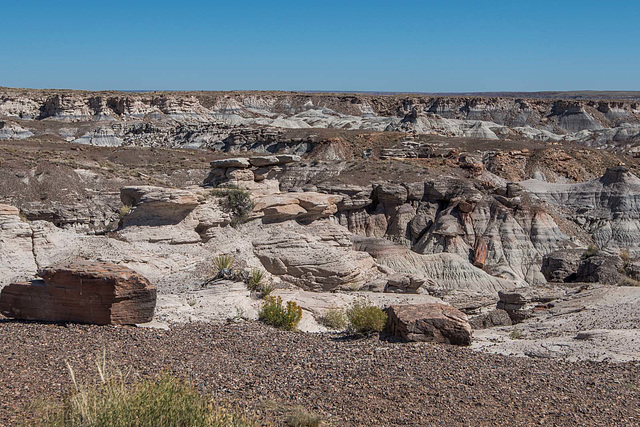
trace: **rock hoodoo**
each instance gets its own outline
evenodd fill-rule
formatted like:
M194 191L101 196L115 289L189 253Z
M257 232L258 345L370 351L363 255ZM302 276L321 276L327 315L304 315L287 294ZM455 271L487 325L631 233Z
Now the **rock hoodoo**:
M40 273L43 280L11 284L2 289L0 296L0 313L7 317L24 320L88 323L103 325L108 324L135 324L151 322L156 304L156 288L145 278L127 267L104 262L79 261L74 263L44 268Z

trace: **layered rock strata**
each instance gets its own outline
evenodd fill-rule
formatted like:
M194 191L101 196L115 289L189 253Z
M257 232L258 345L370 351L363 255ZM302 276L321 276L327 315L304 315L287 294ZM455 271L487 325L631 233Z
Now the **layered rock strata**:
M156 289L149 281L129 268L104 262L79 261L71 264L48 267L41 271L40 276L44 279L23 283L14 283L3 288L0 294L0 313L7 317L25 320L88 323L103 325L108 324L130 324L145 323L152 320L156 302Z

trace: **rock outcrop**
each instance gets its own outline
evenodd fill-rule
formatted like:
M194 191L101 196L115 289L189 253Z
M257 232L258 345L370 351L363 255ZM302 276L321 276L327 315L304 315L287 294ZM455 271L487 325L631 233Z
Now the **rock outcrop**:
M309 142L305 137L281 138L281 129L331 128L339 129L363 129L375 131L394 131L487 139L524 138L547 141L575 140L591 144L624 143L638 138L640 131L637 103L630 101L539 99L470 96L450 97L419 95L395 95L282 93L278 94L254 92L130 93L92 93L68 91L31 91L4 89L0 95L0 115L23 121L38 120L101 123L97 128L76 139L77 142L101 145L155 145L160 141L168 146L209 147L227 151L250 150L276 152L284 148L298 153L307 151Z
M33 232L31 227L28 223L21 220L19 211L16 207L4 204L0 204L0 288L14 280L23 280L33 276L37 269L34 255L33 238Z
M512 289L518 286L521 282L507 280L492 276L474 266L468 261L456 254L444 253L424 255L413 252L402 246L381 238L365 238L358 236L353 236L353 244L355 249L369 253L379 263L399 273L414 275L427 280L423 285L431 294L442 295L456 291L467 291L473 293L487 295L494 295L499 290Z
M597 282L609 285L617 285L622 277L623 262L619 256L615 255L597 254L586 258L580 263L576 273L575 281L582 282Z
M640 238L640 180L624 166L608 168L601 178L581 183L571 184L557 184L534 180L523 181L519 184L536 198L558 209L589 233L598 247L613 249L629 249L636 252Z
M416 305L392 305L386 310L388 317L386 331L394 336L406 341L432 342L462 345L471 345L472 331L465 314L455 308L442 304L434 304L428 303Z
M582 260L585 249L566 249L564 250L555 251L543 257L541 272L549 282L568 282L575 281L579 265Z
M254 239L253 244L255 254L268 272L279 277L284 281L306 290L320 291L349 290L357 290L367 282L384 276L377 268L373 259L367 253L352 251L348 230L325 221L318 221L305 227L290 221L266 229L266 234Z
M89 323L102 325L109 324L130 324L145 323L152 320L156 302L156 289L147 279L128 268L104 262L95 262L82 261L69 264L47 267L39 273L43 280L36 280L25 283L14 283L2 289L0 296L0 313L7 317L25 320Z
M133 186L122 188L120 193L122 202L125 206L129 206L131 210L123 215L122 222L124 226L137 225L162 225L177 224L186 218L186 217L199 203L197 196L192 192L185 190L160 187L146 186Z

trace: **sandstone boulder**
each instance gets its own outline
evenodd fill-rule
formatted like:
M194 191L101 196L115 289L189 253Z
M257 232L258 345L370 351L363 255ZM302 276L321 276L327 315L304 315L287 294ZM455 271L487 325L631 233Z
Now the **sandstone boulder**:
M227 168L225 175L229 180L242 181L253 181L255 177L253 171L249 169L243 168Z
M305 290L318 291L357 290L365 284L382 276L370 256L361 252L352 251L348 231L325 220L304 226L292 221L280 224L264 224L253 242L254 253L268 272L278 277L287 283L295 285Z
M122 222L124 226L135 225L147 225L151 226L176 224L182 221L199 203L197 196L192 192L185 190L169 188L149 186L129 186L121 188L120 192L121 200L124 205L132 207L131 211L123 217Z
M343 196L311 192L290 192L288 193L275 194L255 198L254 216L258 217L262 217L264 222L278 222L295 219L306 221L311 221L332 216L337 210L337 204Z
M445 343L460 345L471 345L472 330L465 314L453 307L442 304L427 303L415 305L392 305L387 310L388 318L386 330L394 336L406 341L430 342Z
M581 282L597 282L609 285L615 285L621 280L621 271L623 263L620 257L616 255L611 255L599 254L588 258L581 261L576 274L576 281Z
M384 288L384 292L397 293L418 293L425 284L429 287L435 287L436 285L434 281L426 278L415 275L398 273L390 275ZM421 291L426 292L426 289Z
M211 162L211 166L213 169L226 168L249 168L251 165L248 158L228 158L224 159L216 160Z
M291 163L300 162L302 158L298 155L286 154L282 154L284 155L278 155L276 156L279 162L279 164L287 164Z
M579 266L581 262L584 251L583 249L566 249L556 251L544 256L542 260L542 266L541 270L547 281L552 282L570 282L575 280Z
M42 270L40 274L43 279L25 283L14 283L2 289L0 296L0 313L8 317L25 320L89 323L102 325L107 324L130 324L145 323L152 320L156 302L156 288L145 278L129 268L105 262L78 261L74 263L49 267Z
M469 320L471 327L475 330L489 328L499 326L508 326L512 325L512 321L508 313L504 310L499 309L495 309L488 313L483 314L476 316Z
M270 166L279 165L280 161L277 156L257 156L255 157L249 158L249 163L253 166L257 167Z

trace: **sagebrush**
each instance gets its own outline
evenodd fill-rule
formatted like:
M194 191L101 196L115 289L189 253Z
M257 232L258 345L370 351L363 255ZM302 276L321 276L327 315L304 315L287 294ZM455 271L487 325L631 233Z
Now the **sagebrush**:
M387 314L380 308L364 300L357 300L347 309L346 314L349 324L349 331L361 334L368 334L378 332L382 332L387 322Z
M292 301L287 301L285 306L281 297L267 296L259 314L259 319L269 325L285 330L295 330L302 317L302 308L296 303Z

